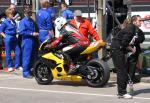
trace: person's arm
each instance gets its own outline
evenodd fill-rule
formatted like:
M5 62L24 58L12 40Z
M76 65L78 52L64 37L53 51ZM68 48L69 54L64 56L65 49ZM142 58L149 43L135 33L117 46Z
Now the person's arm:
M128 26L127 28L123 29L122 34L121 40L122 39L121 41L121 46L122 44L123 48L126 48L129 44L134 36L135 32L135 26L133 25Z
M127 50L132 52L133 55L136 51L136 48L135 47L127 46L126 50L127 48Z
M52 37L54 37L54 31L52 30L50 30L49 33L51 36Z
M140 28L137 33L137 37L138 36L135 40L135 44L139 44L144 42L145 38L145 37L143 32Z
M5 28L6 28L6 24L3 22L2 21L0 28L0 35L3 35L1 36L5 38L6 36L4 32Z
M52 48L53 48L58 44L60 43L62 39L62 35L61 35L47 47Z
M33 32L29 30L27 30L24 22L26 21L20 21L19 28L19 33L23 36L37 36L39 34L37 32Z
M64 10L61 15L63 18L67 19L67 14Z
M52 21L53 23L51 16L49 14L46 20L47 24L48 31L49 29L49 35L50 33L51 37L54 37L54 33L52 25Z
M98 33L96 32L95 27L94 29L92 25L89 20L88 22L87 20L89 31L90 35L92 35L92 36L96 41L101 40L101 39Z

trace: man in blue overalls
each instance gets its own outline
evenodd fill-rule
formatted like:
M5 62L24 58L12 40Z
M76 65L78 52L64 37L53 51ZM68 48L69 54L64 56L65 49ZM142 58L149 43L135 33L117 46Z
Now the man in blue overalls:
M47 9L49 13L51 16L53 23L56 18L57 14L55 7L54 9L54 4L53 3L49 3L49 5L48 9Z
M40 44L47 39L51 39L54 35L53 27L52 24L53 26L52 18L49 13L47 9L49 4L47 3L50 3L46 0L41 0L41 6L42 8L38 11L36 15L36 19L39 29L39 42Z
M49 3L49 6L47 10L49 13L52 19L52 23L53 31L55 32L54 22L56 18L57 14L56 9L54 7L54 3Z
M3 38L0 34L0 70L4 69L3 68L3 63L2 60L3 62L2 56L2 52L3 42ZM0 19L0 27L2 22Z
M20 50L18 44L18 39L16 37L16 24L14 20L13 19L13 12L12 10L8 8L5 13L6 13L7 18L3 21L0 27L0 33L4 38L5 45L6 57L6 61L8 65L8 71L10 72L14 70L13 67L13 61L11 57L11 51L14 51L15 53L15 68L17 69L20 65Z
M36 52L35 48L36 44L35 45L36 41L36 38L39 34L36 28L36 24L32 18L31 19L32 13L29 5L25 5L24 8L24 13L25 17L20 21L19 31L21 36L22 36L22 59L23 65L22 63L23 69L23 77L25 78L29 78L33 77L31 75L31 69L33 65Z
M68 9L70 8L67 7L67 4L64 2L62 2L61 5L61 16L65 18L67 20L74 19L74 16L72 11Z

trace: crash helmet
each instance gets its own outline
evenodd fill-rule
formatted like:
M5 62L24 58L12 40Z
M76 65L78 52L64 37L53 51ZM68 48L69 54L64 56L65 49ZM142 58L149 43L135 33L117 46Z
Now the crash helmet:
M55 25L59 32L63 27L63 26L67 24L67 20L66 19L62 17L58 17L57 19L56 17L55 24Z

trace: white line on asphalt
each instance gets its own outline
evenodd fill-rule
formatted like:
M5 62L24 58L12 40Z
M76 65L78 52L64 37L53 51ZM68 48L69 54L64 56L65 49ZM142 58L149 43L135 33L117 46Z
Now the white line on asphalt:
M83 93L75 92L61 91L45 90L31 89L22 88L18 88L6 87L0 87L0 89L4 89L7 90L5 89L10 90L14 90L23 91L27 91L40 92L54 93L64 94L68 94L81 95L93 96L106 97L114 97L112 98L116 97L115 98L118 96L114 95L107 95L101 94L87 93ZM140 97L134 97L134 99L146 100L150 100L150 98Z
M17 79L21 77L19 76L8 76L10 77L6 76L8 77L4 76L0 76L0 80L8 80Z

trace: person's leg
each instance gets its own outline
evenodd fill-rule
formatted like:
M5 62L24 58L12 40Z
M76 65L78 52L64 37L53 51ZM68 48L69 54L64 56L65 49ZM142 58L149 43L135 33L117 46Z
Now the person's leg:
M31 57L31 61L33 62L30 62L30 69L31 67L32 69L34 64L38 58L38 48L37 50L38 43L34 38L32 41L32 45L31 48L32 46ZM31 69L30 70L30 71L32 75L33 70L32 72Z
M73 61L74 58L79 56L80 53L84 50L85 50L85 46L84 48L82 45L76 44L78 45L70 45L73 47L63 53L67 54L69 62L69 69L68 74L72 74L76 71L74 70L75 68Z
M113 50L112 55L112 57L115 68L117 68L117 83L118 91L118 95L123 95L127 93L127 89L126 91L127 85L127 80L128 82L127 77L128 79L127 73L127 69L125 63L126 65L126 61L125 56L122 51L117 50Z
M67 54L71 57L75 57L81 55L79 54L87 48L82 46L83 45L78 44L76 45L71 45L72 48L71 48L64 52Z
M21 54L20 48L18 44L18 43L17 39L15 42L14 40L14 44L15 58L15 68L17 69L21 66L21 62L20 58Z
M3 64L1 63L3 63L2 54L2 50L3 42L3 38L0 34L0 70L4 69L3 68Z
M8 67L8 68L12 68L13 66L13 61L11 57L12 43L9 37L7 38L5 38L5 46L6 56L6 60Z
M4 69L3 68L2 61L2 45L0 43L0 70Z
M132 81L134 82L135 78L135 72L137 68L136 69L136 65L138 60L138 55L134 54L136 55L131 55L128 59L128 72Z
M31 55L32 51L32 42L29 40L23 40L22 43L22 52L23 56L22 54L23 68L23 77L27 77L31 75L30 72L31 67L30 64L32 62L31 57L32 59Z

